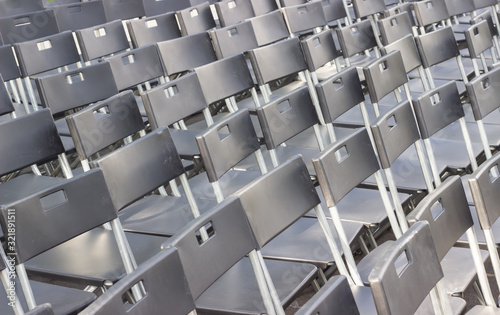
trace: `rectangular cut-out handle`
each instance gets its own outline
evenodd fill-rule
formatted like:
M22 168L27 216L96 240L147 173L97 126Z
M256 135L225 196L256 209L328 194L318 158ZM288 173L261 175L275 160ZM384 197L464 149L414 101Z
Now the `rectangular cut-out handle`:
M84 81L84 77L82 72L78 72L80 73L71 74L66 76L66 80L68 84L73 84Z
M229 37L232 37L237 35L238 34L238 30L235 28L231 28L230 30L229 28L227 32Z
M432 95L431 95L430 99L433 106L434 106L442 102L442 97L441 99L440 93L436 93Z
M346 146L344 146L342 147L336 151L335 150L335 155L338 163L341 163L349 157L349 153Z
M321 40L319 38L315 38L314 40L313 38L313 46L316 47L321 46Z
M216 233L212 221L209 221L201 228L197 231L196 231L195 235L197 239L199 245L202 246L210 240ZM201 236L203 233L204 230L208 236L209 237L205 240L203 240L203 238Z
M280 113L281 114L282 114L290 110L291 108L291 106L289 101L288 99L283 101L279 103L278 104L278 109Z
M386 122L389 128L389 130L390 130L394 129L397 125L397 121L395 115L393 115L387 119Z
M170 87L164 89L165 94L167 98L171 98L178 94L179 92L177 85L174 85Z
M126 65L135 63L135 58L134 54L132 54L122 57L123 66L124 65Z
M190 11L190 15L191 17L195 17L199 15L199 13L197 9L194 9Z
M95 37L97 38L101 37L106 36L106 32L105 28L98 28L100 29L95 29L94 32Z
M158 26L157 20L155 19L150 19L152 20L147 20L145 23L147 28L154 28Z
M393 26L393 27L397 25L398 24L397 19L394 18L390 20L391 26Z
M137 288L141 291L145 290L144 280L140 280L129 288L124 294L123 292L122 298L123 306L126 312L128 313L134 305L141 303L141 301L145 299L148 293L149 292L143 292L142 296L139 300L135 300L133 292L133 288Z
M303 7L299 7L297 10L299 15L305 14L309 11L308 10L306 6L301 6Z
M232 9L236 7L237 6L235 1L230 1L229 3L228 1L228 5L227 3L229 9Z
M76 6L71 6L67 8L67 12L70 14L78 14L82 12L82 6L80 5L74 5Z
M490 86L490 82L489 78L485 78L482 82L481 80L481 85L483 89L484 90L488 89Z
M45 41L39 42L37 43L37 47L39 51L47 50L53 47L52 46L50 39Z
M15 27L18 27L27 25L31 24L30 18L28 17L21 17L16 19L15 18L14 23Z
M332 81L332 85L333 84L337 86L336 89L337 91L344 87L343 80L344 79L340 78L339 79Z
M396 272L399 278L403 275L406 270L410 265L411 261L409 256L407 250L404 250L398 257L395 262L394 265Z
M48 211L58 207L59 206L66 203L67 201L67 197L64 191L65 190L61 190L57 191L42 197L40 199L41 206L44 211Z
M441 199L439 199L431 206L430 211L434 221L436 221L439 217L441 215L445 212L445 209L442 203Z
M500 176L499 169L498 170L498 165L494 165L489 171L489 175L491 183L495 182Z
M221 141L225 139L230 136L231 132L229 126L230 125L225 125L221 127L217 130L217 132Z

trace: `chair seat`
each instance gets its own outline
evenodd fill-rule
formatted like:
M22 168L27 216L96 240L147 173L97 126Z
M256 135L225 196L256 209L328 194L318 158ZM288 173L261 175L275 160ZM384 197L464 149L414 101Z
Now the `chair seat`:
M483 121L485 124L499 125L500 123L500 110L495 110L489 114L485 117L484 116ZM465 117L467 122L475 122L475 121L470 103L467 103L463 105L463 106L465 113Z
M470 310L465 314L470 315L496 315L500 314L500 309L495 307L491 307L480 305L476 305Z
M55 124L58 131L59 135L64 136L71 136L71 135L68 124L67 125L66 119L62 118L61 119L55 120Z
M169 129L173 140L180 157L183 159L191 160L200 155L199 149L196 141L196 137L200 132L200 130L189 130Z
M327 79L331 76L332 76L338 73L339 72L336 67L334 63L332 61L332 65L326 65L316 70L316 74L319 82L320 82Z
M195 301L197 310L203 314L265 314L267 313L261 298L255 277L252 270L251 264L249 259L245 257L231 268L213 284ZM265 260L265 262L277 291L282 304L286 308L295 298L299 293L313 281L317 274L317 270L313 265L301 263L272 260ZM289 276L293 273L293 277Z
M430 67L431 74L434 79L445 80L450 80L463 81L457 62L453 59L450 59L434 66ZM463 63L466 74L469 79L474 73L472 62L470 59L463 59ZM418 70L414 70L408 74L410 79L419 78Z
M473 228L477 236L477 240L480 248L485 249L487 248L485 239L484 234L480 226L475 206L469 206L474 224ZM500 234L500 220L497 220L492 226L491 230L497 243L497 247L500 247ZM468 246L466 235L464 234L458 241L459 244L466 246Z
M97 228L76 237L29 260L25 264L28 274L36 276L44 277L48 279L59 279L63 281L75 282L88 285L102 286L105 280L116 282L125 275L125 271L114 236L112 231L99 228ZM142 263L159 252L162 243L167 239L162 237L132 233L125 233L132 250L138 264Z
M370 287L352 286L350 287L359 310L360 315L368 315L377 314L377 313ZM455 297L450 297L450 301L453 314L463 314L464 309L465 311L466 304L465 300ZM422 303L415 313L415 315L423 315L434 314L431 301L428 295Z
M305 85L307 83L300 81L294 81L290 83L277 89L273 90L270 96L270 102L274 101L287 94ZM243 109L245 108L254 113L256 108L257 107L252 97L248 97L236 103L239 109ZM260 106L266 104L262 95L260 91L257 93L258 97Z
M178 197L155 195L150 195L132 204L119 212L119 217L125 231L146 234L150 234L162 236L172 236L182 229L187 223L194 219L192 212L187 201L184 197ZM197 199L197 204L201 213L208 210L217 203L212 200L203 200Z
M464 141L457 141L445 139L439 139L431 138L431 143L436 161L437 166L439 170L441 170L447 167L454 169L465 169L470 167L470 160L468 156L466 146ZM476 158L476 160L483 154L482 145L478 143L472 143L472 150Z
M317 219L309 218L301 218L262 248L262 255L266 258L291 261L305 262L313 264L320 268L325 269L334 263L333 255L330 250L323 231ZM343 226L349 243L354 250L359 244L357 238L367 231L362 224L354 222L343 222ZM333 222L329 219L329 223L337 243L339 250L342 251L341 245L333 226Z
M388 223L388 218L379 191L375 189L355 188L350 192L336 205L341 219L347 221L358 222L373 230ZM331 218L330 213L325 204L324 197L320 191L320 187L316 187L326 217L330 219ZM410 202L410 194L399 193L400 199L403 204ZM317 217L313 209L304 216L309 217Z
M311 127L290 139L286 141L287 145L291 146L313 148L318 148L318 144L314 130L315 129ZM334 127L335 135L338 141L353 133L357 129L353 128L339 127ZM330 143L330 138L326 126L322 125L318 125L322 139L323 139L325 146Z
M32 174L25 174L14 178L0 185L1 204L10 204L16 201L24 198L24 197L39 191L61 183L66 180L63 178L44 176L39 176Z
M66 287L58 286L46 283L35 281L29 281L37 304L50 303L52 307L54 314L58 315L63 314L75 314L82 310L96 299L96 294L80 290ZM0 294L0 314L5 315L9 315L14 314L12 307L8 305L9 302L5 294ZM18 300L15 302L20 302L24 310L27 311L28 309L23 292L20 289L16 291ZM17 283L17 288L20 288L20 283Z
M435 134L435 137L438 138L463 141L463 137L461 131L459 123L453 123ZM500 146L500 125L485 124L485 128L489 143L490 146L494 146L496 147ZM481 138L480 140L479 130L475 122L468 122L467 127L472 142L474 143L481 144Z
M441 264L444 274L443 285L448 295L454 295L459 294L463 296L463 294L468 287L476 280L477 273L472 258L470 248L452 247L448 253L442 259ZM393 241L387 241L376 248L361 260L358 264L358 269L363 282L368 285L368 278L371 271L375 265L385 253ZM487 261L489 258L489 253L485 250L481 250L483 262Z

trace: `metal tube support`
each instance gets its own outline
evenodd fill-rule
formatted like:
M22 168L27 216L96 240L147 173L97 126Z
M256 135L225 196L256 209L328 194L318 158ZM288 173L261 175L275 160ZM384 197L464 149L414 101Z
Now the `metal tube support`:
M483 231L487 245L488 250L490 255L491 262L493 267L495 278L496 281L499 289L500 289L500 260L495 240L492 232L491 229L483 229Z
M28 93L32 107L34 111L38 111L38 107L36 99L31 82L29 77L25 77L24 79L27 91L28 91Z
M388 192L387 192L385 184L384 184L380 170L377 170L374 174L377 186L381 196L390 224L396 239L398 239L402 236L402 232L400 227L392 205L390 201Z
M261 105L259 99L258 94L255 87L252 87L250 91L251 91L251 95L256 108L260 107Z
M313 127L316 138L320 151L323 151L325 148L324 142L322 137L320 129L318 124L315 124Z
M26 301L29 310L31 310L35 308L37 304L36 303L33 293L26 271L24 264L19 264L17 265L16 266L16 272L20 282Z
M391 195L395 209L396 214L398 219L400 228L403 233L407 231L408 229L408 225L404 211L402 207L398 192L393 178L392 172L390 168L386 168L388 169L384 169L384 170Z
M269 291L265 277L261 268L257 254L255 250L253 250L248 254L257 282L266 310L268 315L276 315L276 311L273 304L273 300Z
M344 254L347 264L347 266L354 281L356 285L363 286L363 281L362 281L356 266L356 264L347 238L336 206L332 206L334 207L329 207L329 211L335 228L337 232Z
M162 196L168 196L168 194L164 186L160 186L158 189L159 194Z
M314 209L319 222L322 229L325 235L326 239L331 251L336 265L338 269L340 274L346 276L347 279L350 285L354 285L355 283L346 266L343 259L339 249L337 246L336 242L325 215L321 207L321 205L317 205Z
M437 290L435 286L429 293L429 294L433 308L435 315L444 315L444 313L442 309L441 301Z
M31 166L31 168L34 174L38 176L42 176L42 175L36 164L35 164Z
M426 185L429 192L431 192L434 190L434 186L432 182L432 177L431 172L427 163L429 161L426 157L426 153L423 146L422 145L421 138L414 143L416 150L419 162L419 163L421 167Z
M18 91L14 82L14 80L10 80L9 82L15 102L17 103L21 103L21 100Z
M465 231L472 254L472 256L476 270L482 294L487 306L496 307L496 303L493 297L489 283L487 277L479 246L478 247L477 237L472 227Z
M372 104L374 108L374 110L376 117L379 117L380 115L380 111L379 106L377 102L375 102Z
M90 171L90 167L88 159L85 159L81 161L82 169L83 167L84 172Z
M424 138L424 143L427 153L434 180L434 182L438 187L441 183L441 180L434 154L431 142L429 138L425 139Z
M309 88L310 96L317 113L319 121L321 125L325 125L325 122L323 114L321 110L317 93L309 71L305 70L304 72L308 88Z
M346 12L346 19L347 17L346 25L350 25L352 24L352 20L350 15L350 11L349 10L347 0L342 0L344 8L344 9Z
M264 104L266 104L270 102L270 94L267 89L267 85L262 85L260 86L259 86L261 93L262 96L264 101Z
M200 212L197 204L193 194L189 185L187 177L185 173L183 173L179 177L187 199L189 205L193 215L195 219L196 218L200 216ZM204 226L200 230L200 234L203 241L209 240L208 239L208 234Z
M436 285L435 287L441 301L442 311L443 309L443 314L448 315L453 315L453 311L452 310L450 301L450 297L448 296L443 284L443 279L441 279Z
M214 192L217 202L217 203L221 203L224 199L223 193L219 182L217 181L211 183L213 188Z
M274 168L279 166L280 162L279 164L279 159L277 153L275 149L273 149L269 150L269 152L271 157L272 163Z
M208 107L204 109L203 108L203 113L205 120L207 124L207 126L210 126L214 124L214 121L212 116Z
M462 57L460 55L456 57L456 58L461 75L464 82L464 83L468 83L468 79L466 74L462 60Z
M421 79L421 82L423 86L425 92L430 90L429 84L427 80L427 77L422 66L418 66L418 72Z
M266 265L263 257L260 251L256 250L257 257L265 278L272 300L276 310L277 314L281 315L285 315L285 312L281 303L281 301L278 294L271 277L268 269Z
M485 73L489 71L488 68L486 61L486 59L483 52L482 54L481 52L480 57L481 63L484 71Z
M471 58L472 63L474 71L474 73L476 77L480 75L480 71L476 60L475 58Z
M490 159L492 156L492 154L490 148L489 143L483 121L481 120L476 120L479 131L481 141L485 155L486 159Z
M62 153L58 155L58 158L61 165L61 168L66 179L69 179L73 177L73 176L67 157L65 153Z
M326 125L328 133L330 140L330 144L335 142L337 139L335 132L334 127L332 123L329 123Z
M14 300L12 302L12 307L14 311L15 315L20 315L24 314L24 311L22 307L21 303L18 303L19 299L15 291L13 293L14 297L13 295ZM9 286L10 281L9 276L6 270L5 269L0 272L1 281L3 285L6 292L10 291L10 284Z
M181 197L181 194L177 186L177 184L175 180L171 180L170 182L169 180L169 185L172 191L173 196L177 197Z
M264 159L262 152L259 147L259 149L254 152L256 153L254 153L257 160L258 165L262 175L266 174L268 171L267 166Z
M466 122L464 117L463 117L459 119L460 125L463 135L466 146L467 151L471 164L473 172L476 168L477 170L478 166L475 155L473 151L473 148L469 133L468 131Z
M435 83L433 79L432 75L429 68L424 68L425 73L429 83L430 89L432 89L436 88Z

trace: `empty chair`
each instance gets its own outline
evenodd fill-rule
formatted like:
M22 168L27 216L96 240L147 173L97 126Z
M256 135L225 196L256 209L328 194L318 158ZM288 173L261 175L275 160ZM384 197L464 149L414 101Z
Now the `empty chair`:
M267 45L272 43L289 37L289 33L282 14L277 10L275 11L248 19L252 24L257 41L259 47Z
M18 1L8 0L0 1L0 11L1 13L0 17L4 17L22 14L30 13L35 11L39 11L44 9L43 2L41 1L22 0Z
M56 34L59 33L59 28L56 21L53 10L42 10L44 11L39 11L4 17L0 18L0 33L5 44L11 44L18 43Z
M334 26L339 26L343 23L343 19L351 20L350 16L348 16L348 12L346 9L347 6L344 6L344 1L340 0L328 0L326 1L322 1L324 15L325 14L326 21L327 21L329 25Z
M407 11L405 11L382 19L377 22L381 37L381 42L383 46L388 45L412 33L412 23Z
M281 9L283 13L290 35L294 36L303 33L310 33L314 31L314 29L324 27L327 23L325 15L323 11L323 7L322 3L317 1L308 3L290 6L286 6Z
M127 21L127 26L132 42L134 48L136 48L179 37L181 36L174 13L172 12L141 19L131 20Z
M480 75L480 71L477 62L479 58L482 68L484 72L488 72L488 66L486 58L484 53L489 50L493 48L493 38L489 28L488 21L484 20L484 21L476 23L468 28L465 32L465 37L469 53L469 57L472 61L472 64L474 68L474 72L476 77Z
M214 3L221 27L224 27L235 24L247 19L255 16L252 5L250 0L226 0L218 2Z
M205 31L215 28L216 25L210 8L209 2L205 2L176 12L176 16L178 20L180 26L181 32L183 36L196 34Z
M141 1L129 0L124 0L119 1L111 0L102 0L104 7L107 22L118 20L124 20L139 17L139 18L145 16L145 11Z
M445 1L426 0L413 3L413 8L418 25L418 28L421 35L426 33L425 27L431 25L433 30L436 30L436 23L440 23L446 21L450 16Z
M75 3L64 5L50 6L54 13L60 31L68 31L66 30L74 31L80 29L102 24L107 22L104 9L103 2L101 1L86 1L88 2Z
M174 315L185 315L192 311L195 307L192 295L189 289L183 267L176 248L163 249L162 251L145 262L130 274L126 276L110 288L93 303L78 314L86 315L109 314L159 314L168 310L168 313ZM122 297L127 294L132 287L136 286L140 281L145 289L146 298L137 301L129 300L124 304Z
M359 315L359 311L346 278L343 276L333 276L317 293L298 310L297 315L337 314L346 314Z
M78 30L75 33L78 40L83 60L88 63L93 60L116 53L124 51L130 48L122 22L118 20L115 21L89 28Z
M320 81L325 79L341 71L341 65L338 59L340 55L338 51L333 38L333 34L331 30L326 30L316 34L312 35L301 41L301 46L303 50L308 69L311 75L312 83L316 85Z
M228 26L223 28L211 30L210 34L218 60L220 59L234 55L239 53L243 53L247 51L258 47L258 43L252 25L250 21L247 21Z

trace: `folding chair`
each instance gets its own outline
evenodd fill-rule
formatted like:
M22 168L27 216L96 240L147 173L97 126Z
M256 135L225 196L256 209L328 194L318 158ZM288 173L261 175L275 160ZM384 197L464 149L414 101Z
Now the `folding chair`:
M226 0L218 2L214 4L217 14L221 28L227 26L236 24L249 18L255 17L255 13L253 12L253 8L250 0Z
M290 36L293 37L303 34L316 33L316 29L321 29L328 24L323 10L323 6L321 2L311 2L290 6L286 6L281 9L285 19Z
M282 14L278 10L248 19L252 24L259 48L260 47L267 45L289 37L289 33Z
M16 1L8 0L0 1L0 10L1 14L0 17L4 17L23 14L29 13L31 12L43 10L44 8L42 1L34 1L26 0Z
M245 203L236 197L230 197L191 223L180 233L167 241L162 247L169 249L173 247L178 251L197 310L202 313L211 312L222 314L284 314L283 307L291 303L298 291L308 285L316 274L315 267L308 264L277 261L264 261L259 254L260 244L254 237L254 231L249 224L245 212ZM276 296L271 297L268 287L274 284ZM209 237L200 239L199 235L204 231L209 232ZM199 265L199 261L210 261L210 263ZM263 227L263 229L275 233L269 228ZM276 291L280 293L278 297Z
M162 251L145 262L130 274L119 281L105 292L94 302L78 314L84 315L113 314L161 314L168 310L168 313L174 315L186 315L195 308L194 302L187 283L185 274L177 250L172 248L162 250ZM135 300L131 298L129 293L132 287L136 286L140 282L145 289L145 297L139 300ZM129 298L124 302L123 299L124 295Z
M16 53L25 87L28 93L31 105L35 111L38 110L38 101L32 85L31 76L56 69L63 69L68 70L66 66L75 64L81 67L81 60L76 47L71 30L58 34L30 41L15 44L14 47Z
M216 26L212 13L209 2L205 2L176 12L176 16L178 20L181 30L182 36L193 35L205 31L210 30L215 28Z
M236 54L243 53L247 51L258 47L258 43L252 25L250 21L245 21L243 22L218 29L210 30L209 33L213 43L217 58L220 59L232 56Z
M88 65L93 60L130 49L130 46L122 22L118 20L86 29L77 30L75 34L79 44L83 61Z
M386 8L385 12L384 13L385 17L389 17L406 11L410 19L410 22L412 26L416 26L417 24L414 14L413 8L413 4L408 2L403 2L394 6Z
M146 15L144 7L140 1L130 0L121 1L107 0L102 0L104 7L107 22L118 20L123 20L136 18L140 18Z
M352 2L355 16L359 22L362 18L366 18L370 22L375 38L378 47L373 49L377 57L379 55L378 50L382 45L381 40L380 42L379 32L376 26L378 19L378 15L382 13L386 8L386 4L384 0L376 0L368 2L360 0L353 0Z
M131 20L127 21L127 26L131 39L134 48L137 48L163 41L164 41L180 37L181 35L174 12L171 12L142 19Z
M172 1L167 1L145 0L141 0L143 6L145 11L145 16L148 17L175 11L184 9L192 6L191 1L180 0Z
M347 280L344 276L333 276L317 293L298 310L297 315L337 314L345 314L360 315Z
M333 38L333 34L331 30L326 30L316 34L312 35L301 41L301 45L312 81L312 83L316 85L320 81L324 80L341 71L341 65L339 59L340 55L338 51Z
M0 18L0 33L5 44L13 44L45 37L59 33L59 28L56 21L53 10L47 10L39 11L8 16Z
M102 24L107 22L104 9L103 2L101 1L86 1L88 2L75 3L63 5L51 6L51 8L54 12L55 17L60 31L76 31L76 30L90 27Z
M378 20L377 25L380 32L381 39L381 44L385 46L390 44L410 34L413 34L413 26L409 17L408 12L404 11L403 12L393 15L387 17L383 19Z
M493 52L493 63L495 63L496 58L495 54L493 50L493 38L488 23L485 19L484 21L476 23L469 27L465 32L465 36L468 50L469 54L468 55L472 62L474 68L474 72L476 77L481 74L479 67L477 63L478 59L480 60L483 72L488 72L491 67L491 62L488 63L484 53L489 52L487 51Z

